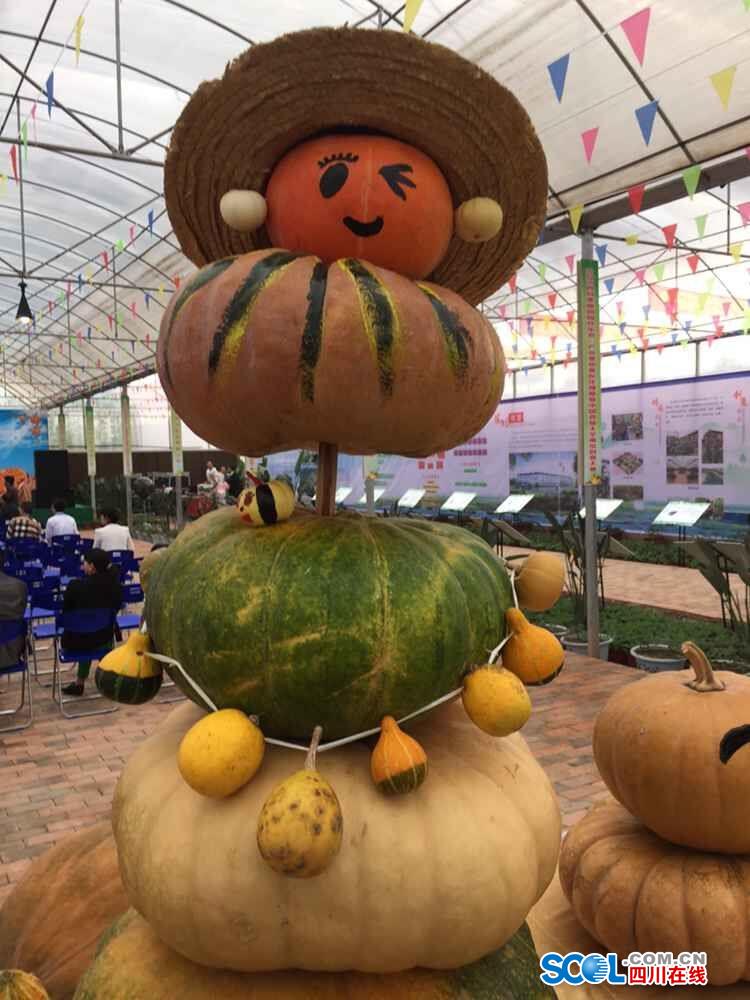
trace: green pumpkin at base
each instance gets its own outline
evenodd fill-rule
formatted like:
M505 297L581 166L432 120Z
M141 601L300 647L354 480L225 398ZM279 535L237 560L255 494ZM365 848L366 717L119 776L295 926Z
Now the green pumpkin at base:
M505 634L505 610L513 604L509 577L487 544L470 532L445 524L412 519L373 518L347 513L324 518L300 510L290 520L256 531L248 530L234 509L212 511L185 529L152 569L145 616L155 650L176 659L219 708L232 707L257 716L266 736L307 742L316 724L323 726L323 742L378 728L384 714L400 718L459 688L467 668L483 661ZM172 677L189 698L200 699L176 671Z
M415 969L392 974L312 972L294 970L262 973L242 973L196 965L170 949L160 941L144 920L133 910L129 910L102 938L96 958L79 983L74 1000L152 1000L155 996L183 1000L306 1000L338 1000L343 997L353 1000L452 1000L554 1000L556 993L539 980L539 959L530 933L526 924L500 949L474 963L455 970Z

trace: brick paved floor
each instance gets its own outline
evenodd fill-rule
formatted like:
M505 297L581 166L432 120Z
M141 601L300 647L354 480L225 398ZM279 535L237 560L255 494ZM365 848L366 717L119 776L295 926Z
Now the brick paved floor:
M616 601L653 606L707 618L721 618L719 596L698 570L685 567L642 563L629 560L607 559L604 563L604 584L606 597ZM531 550L506 546L503 551L506 556L521 554ZM744 594L744 586L736 575L733 579L733 586L737 594Z
M35 723L28 731L0 736L0 905L31 860L69 832L99 821L108 815L113 790L123 764L137 745L158 725L172 707L154 702L142 707L122 707L114 714L73 721L62 719L51 702L50 692L34 683ZM592 721L608 696L619 687L643 675L634 670L570 655L567 666L553 684L532 690L534 713L523 733L556 786L566 826L576 821L604 791L591 756ZM0 709L13 705L3 680L0 684Z

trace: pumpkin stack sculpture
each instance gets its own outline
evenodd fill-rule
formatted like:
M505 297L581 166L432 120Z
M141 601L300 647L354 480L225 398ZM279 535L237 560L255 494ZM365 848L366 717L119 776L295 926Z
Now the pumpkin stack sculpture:
M747 901L750 896L750 765L742 744L747 741L750 712L750 677L726 671L715 671L704 653L692 643L682 644L695 676L687 680L681 671L661 673L621 688L609 699L596 720L593 743L594 756L603 779L616 800L598 804L571 829L564 843L560 861L560 881L581 924L610 950L626 957L632 951L706 952L708 983L721 986L750 978Z
M202 267L174 298L163 319L157 357L162 384L173 406L196 434L243 455L318 447L317 511L296 510L282 483L255 487L233 508L213 512L188 527L150 569L145 615L152 649L180 664L173 678L198 705L181 706L127 764L114 799L114 826L124 883L135 910L119 928L81 985L81 997L426 997L532 998L546 996L523 921L554 875L561 825L552 787L517 732L531 712L525 684L549 680L562 667L562 648L515 609L509 572L481 539L459 528L432 522L334 513L337 451L423 456L463 443L488 422L501 397L505 367L498 336L475 305L508 279L537 241L546 206L546 162L529 118L507 89L453 52L396 32L317 28L254 47L193 95L176 125L166 163L166 199L171 222L187 256ZM563 588L556 571L525 582L531 600L548 608ZM507 610L520 642L509 671L489 656L506 634ZM121 960L130 948L143 964Z

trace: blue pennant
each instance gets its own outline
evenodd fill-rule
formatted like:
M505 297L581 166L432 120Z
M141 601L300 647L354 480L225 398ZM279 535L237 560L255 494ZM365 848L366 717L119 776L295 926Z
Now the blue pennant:
M595 250L601 266L604 267L606 262L607 248L607 244L595 245Z
M653 127L658 108L658 101L655 100L634 110L645 144L649 146L651 139Z
M570 58L570 52L549 64L547 68L550 75L551 80L558 102L562 100Z

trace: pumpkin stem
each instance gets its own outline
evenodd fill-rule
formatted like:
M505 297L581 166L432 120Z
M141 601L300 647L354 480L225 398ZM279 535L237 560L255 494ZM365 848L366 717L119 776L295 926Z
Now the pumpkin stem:
M690 663L695 673L695 678L686 685L697 692L721 691L725 689L724 683L715 677L710 661L706 655L695 643L686 642L681 645L681 650Z
M317 752L322 733L322 727L319 725L314 729L310 746L307 755L305 763L305 769L314 770L316 769L316 764Z

